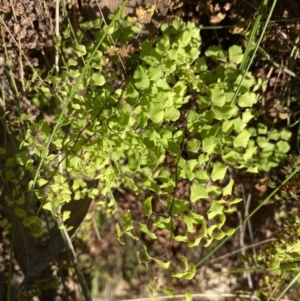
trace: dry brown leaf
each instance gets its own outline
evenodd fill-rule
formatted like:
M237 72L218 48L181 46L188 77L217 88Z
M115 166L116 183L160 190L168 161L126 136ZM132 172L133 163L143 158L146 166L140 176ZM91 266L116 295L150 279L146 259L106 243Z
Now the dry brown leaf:
M47 243L41 243L41 239L32 236L29 228L24 226L21 219L14 214L14 209L5 202L3 202L4 212L5 216L10 222L14 224L14 255L25 277L19 288L22 289L29 283L37 278L59 254L65 247L65 243L62 238L61 233L57 226L53 226L49 234L49 239ZM65 223L66 228L72 228L68 233L69 237L73 237L80 226L89 210L91 203L91 198L86 197L81 200L73 200L63 206L62 211L71 211L70 218ZM87 184L91 189L97 182L91 181ZM3 192L7 195L9 190Z
M141 6L140 6L136 9L136 13L138 20L138 22L142 24L148 24L152 21L151 20L153 13L152 9L147 9L147 10Z
M54 225L50 233L50 238L47 247L38 249L36 260L32 263L30 265L21 284L20 288L22 288L35 279L45 270L48 266L59 254L65 247L65 243L62 238L60 230ZM71 211L70 218L66 221L65 225L67 228L72 227L68 234L70 238L74 236L85 217L90 207L91 199L86 197L82 200L77 201L73 200L63 206L62 211ZM31 252L36 248L30 248L29 251Z
M213 24L217 24L221 22L226 16L224 13L220 12L216 14L211 16L210 19L210 23Z
M47 247L40 250L36 261L29 268L27 272L21 285L22 288L28 283L38 277L58 255L65 247L65 243L61 236L60 230L55 226L51 230L50 236L49 243ZM72 228L68 233L70 238L74 236L85 217L90 207L91 203L91 199L87 198L77 201L73 200L63 206L62 211L70 211L71 213L70 218L66 221L65 225L68 229L70 227Z

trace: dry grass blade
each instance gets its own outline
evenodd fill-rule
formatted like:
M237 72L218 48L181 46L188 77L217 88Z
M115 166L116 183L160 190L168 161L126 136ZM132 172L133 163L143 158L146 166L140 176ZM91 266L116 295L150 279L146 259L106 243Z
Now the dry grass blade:
M40 76L34 67L31 62L28 58L24 53L20 47L20 53L21 55L25 60L28 64L32 70L34 72L38 75L37 76L42 83L44 83L43 79ZM19 45L19 44L16 40L14 36L10 30L7 26L3 19L1 15L0 16L1 27L4 27L7 31L10 37L16 46L17 48Z

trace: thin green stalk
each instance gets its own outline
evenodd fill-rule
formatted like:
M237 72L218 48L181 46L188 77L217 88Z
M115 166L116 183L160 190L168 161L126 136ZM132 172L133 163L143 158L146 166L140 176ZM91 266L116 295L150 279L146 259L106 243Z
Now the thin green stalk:
M75 270L76 275L81 287L84 297L85 301L92 301L92 298L86 282L82 272L79 266L75 251L72 245L71 240L66 230L62 231L61 229L60 233L61 232L65 244L68 244L68 247L66 248L68 255L72 262L72 264ZM59 225L60 223L62 228L64 226L59 218Z
M260 26L260 21L266 8L268 1L269 0L264 0L260 7L260 9L258 13L258 15L254 23L254 25L249 37L248 44L245 50L244 57L243 61L242 62L239 67L240 72L241 71L244 71L246 68L247 64L250 65L251 63L248 64L248 57L250 52L252 48L252 43L255 39L255 37ZM268 22L267 23L266 21L265 26L268 26ZM263 36L264 32L262 32L261 36ZM275 1L274 1L275 3L277 2Z
M260 8L259 16L255 22L254 26L251 32L247 47L245 52L243 62L240 64L244 66L240 66L240 70L243 71L243 75L241 80L239 84L231 101L231 105L233 105L241 87L242 83L245 78L248 71L252 63L258 49L259 45L261 42L273 12L277 0L273 2L273 4L269 13L266 21L258 41L252 55L250 60L245 69L246 64L248 61L248 54L250 50L250 47L252 47L252 43L256 34L257 30L259 26L260 20L265 7L267 6L268 0L264 0ZM221 128L221 124L215 133L214 137L216 137L218 133ZM208 162L208 166L209 166L212 159L211 155L210 158Z
M276 299L275 301L280 301L281 299L288 290L297 282L300 277L300 271L289 283L279 295Z
M51 143L53 139L55 133L58 129L60 125L62 119L69 104L73 99L78 88L78 86L82 79L86 74L88 70L89 66L97 51L104 39L107 35L110 29L119 18L122 11L129 0L125 0L123 4L118 10L115 16L109 26L105 30L103 35L97 44L82 71L82 72L73 86L71 90L70 95L67 100L65 104L54 128L49 139L47 144L43 152L36 172L33 180L32 191L34 190L39 173L41 169L48 150ZM91 301L92 299L90 293L83 275L79 267L78 261L69 236L60 218L56 219L57 227L59 230L65 246L69 257L73 265L85 299L87 301ZM56 209L52 203L54 212L56 212ZM32 198L29 202L28 209L32 200Z
M243 71L243 75L241 80L236 90L235 91L231 101L230 105L233 105L242 85L242 84L251 65L255 56L259 46L263 38L268 25L269 21L270 20L277 1L277 0L274 1L268 16L257 43L252 55L248 64L247 64L248 60L248 54L252 46L252 43L256 34L262 14L264 10L268 3L268 0L264 0L260 8L259 16L256 20L249 39L248 44L248 45L245 52L243 62L242 60L241 66L243 63L243 67L240 66L240 70ZM215 134L214 137L216 137L220 130L222 125L220 125ZM209 166L212 159L212 156L210 156L207 166ZM246 64L247 66L245 69ZM247 52L248 49L248 53Z
M65 293L66 301L69 301L68 290L66 286L64 274L63 274L60 261L58 259L56 255L55 257L55 262L58 268L58 272L60 277L61 277L61 282L64 290L66 294ZM45 211L46 215L46 224L48 232L49 234L50 232L49 217L48 213L49 212ZM52 245L50 243L49 246L52 250L53 254L55 254L55 251Z
M71 261L76 273L77 278L79 283L85 300L88 301L92 301L92 299L86 282L82 272L79 266L75 251L72 244L71 240L65 228L60 216L55 220L55 221L59 230L65 246L68 254L68 256ZM57 0L56 3L55 34L58 41L60 36L59 23L59 0ZM60 74L59 73L59 58L60 50L57 46L55 57L55 65L56 75ZM54 201L52 201L53 212L61 212L61 207L57 208L55 206ZM77 42L75 35L74 36L77 44ZM61 168L61 162L59 166Z
M260 44L263 38L274 9L277 2L277 0L274 0L272 4L271 8L266 21L259 38L254 49L251 57L249 63L247 63L247 68L246 65L246 61L248 61L246 54L245 53L244 59L240 67L240 70L243 71L243 76L239 85L235 92L235 93L231 102L231 104L233 104L237 96L243 81L246 76L247 72L248 72L251 65L258 50ZM248 43L247 49L250 50L250 47L252 47L252 42L255 42L251 39L252 33L254 33L256 29L257 30L259 22L255 22L254 28L251 33ZM266 7L268 0L264 0L263 4L262 4L261 9L261 11L263 7ZM260 14L259 17L259 21L261 17L261 15ZM254 38L254 34L253 35Z

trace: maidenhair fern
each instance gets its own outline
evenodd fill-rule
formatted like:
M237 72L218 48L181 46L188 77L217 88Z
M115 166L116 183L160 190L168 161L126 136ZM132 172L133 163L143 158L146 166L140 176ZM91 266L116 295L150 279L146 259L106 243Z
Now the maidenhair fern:
M131 229L136 228L152 239L156 239L156 229L166 229L170 234L170 239L194 247L202 243L207 247L214 241L232 235L236 230L225 226L226 216L236 210L236 204L242 200L236 197L234 191L235 175L242 169L254 173L277 166L289 149L289 131L269 133L267 128L254 129L251 122L258 118L254 107L261 101L260 90L262 82L248 72L243 80L238 68L243 58L242 48L234 45L227 51L214 47L209 48L204 56L200 55L201 40L198 28L192 23L175 20L169 25L162 25L160 34L154 42L147 40L137 46L131 41L138 30L124 20L111 27L110 37L105 37L97 52L93 51L95 46L93 42L84 43L84 34L79 35L79 45L74 45L74 57L68 58L60 76L49 75L44 81L52 90L45 91L45 85L36 91L35 104L43 105L56 101L56 115L67 99L72 87L72 82L80 75L81 63L90 61L88 72L82 76L78 86L78 91L61 120L43 164L34 192L42 208L52 212L54 217L61 213L52 211L68 202L79 202L86 196L95 200L100 194L107 196L122 185L137 193L148 189L166 199L164 215L156 215L153 208L153 200L147 197L143 203L145 216L141 216L137 224L132 218L130 212L125 212L123 223L117 224L118 240L123 244L122 236L126 234L137 240ZM52 128L41 120L29 128L21 146L29 149L36 159L40 158ZM183 257L184 270L177 270L170 262L151 256L144 245L138 253L139 262L147 266L150 261L169 271L172 277L192 279L196 270L195 265ZM42 233L42 217L18 208L18 204L28 193L16 188L8 202L17 208L15 214L33 229L32 234L37 236ZM180 180L186 180L189 184L189 199L174 197ZM26 170L34 168L34 161L22 149L18 156L23 159L17 163ZM10 165L3 179L19 185L15 174L9 172ZM204 216L197 209L204 200L209 200L208 210ZM185 229L179 233L174 231L178 219L185 224ZM92 180L98 183L92 188L88 187L86 182ZM93 27L93 23L82 25L82 31ZM172 166L164 164L167 157L172 159ZM102 32L97 32L94 39L100 39ZM240 89L235 99L234 94L240 84ZM116 42L112 50L111 38ZM64 53L68 51L61 42ZM63 173L56 167L62 165ZM63 37L68 38L68 30Z

